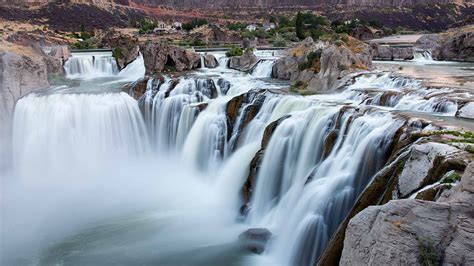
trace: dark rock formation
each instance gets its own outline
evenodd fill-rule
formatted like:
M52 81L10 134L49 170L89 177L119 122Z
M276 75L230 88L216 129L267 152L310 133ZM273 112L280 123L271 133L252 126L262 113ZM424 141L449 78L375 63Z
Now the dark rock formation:
M374 35L369 27L361 25L359 25L351 30L349 34L353 37L360 40L369 40L374 38Z
M280 79L289 80L294 80L299 73L298 65L306 61L308 54L317 50L325 46L321 43L315 43L311 37L306 38L306 39L285 51L285 55L276 61L272 70L272 77Z
M226 95L231 86L231 83L228 81L222 78L219 78L217 82L217 84L219 87L222 94L222 95Z
M177 47L161 43L148 42L140 45L140 50L143 56L147 75L153 75L157 73L191 70L199 67L200 63L200 55L194 52Z
M248 230L239 235L239 241L241 246L246 249L254 253L259 254L263 253L269 240L270 240L271 235L272 235L270 231L264 228L251 228L253 229L248 229Z
M241 71L247 72L251 70L258 63L258 59L250 50L246 50L246 52L241 56L235 56L230 58L229 61L229 68Z
M110 31L103 36L99 46L111 48L114 56L117 62L117 66L121 69L125 68L129 64L135 60L139 55L139 45L138 38L127 35L114 31Z
M215 68L219 65L217 59L211 54L206 54L204 57L204 63L205 67L210 68Z

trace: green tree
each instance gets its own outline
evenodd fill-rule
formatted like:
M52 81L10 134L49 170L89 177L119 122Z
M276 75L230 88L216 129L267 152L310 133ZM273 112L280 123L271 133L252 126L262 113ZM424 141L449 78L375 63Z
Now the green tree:
M296 34L299 39L303 39L305 38L304 27L304 21L303 14L300 12L298 12L296 17L295 28Z

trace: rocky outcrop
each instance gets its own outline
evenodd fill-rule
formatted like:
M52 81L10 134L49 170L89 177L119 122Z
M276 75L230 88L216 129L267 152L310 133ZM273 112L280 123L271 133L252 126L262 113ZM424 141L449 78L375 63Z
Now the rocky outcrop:
M321 42L315 43L310 36L303 41L288 49L284 52L284 56L280 58L276 61L272 70L272 77L280 79L289 80L294 80L299 74L299 70L298 65L305 62L307 59L307 57L310 53L322 48L326 45Z
M370 207L356 215L350 222L347 230L340 265L365 265L369 264L378 265L392 265L396 264L411 265L474 265L473 241L474 235L474 217L472 211L474 204L474 164L470 164L466 169L460 183L456 185L437 202L423 201L412 199L391 201L385 205Z
M41 56L36 54L28 48L21 48L20 52L19 54L7 51L0 51L0 124L3 129L7 128L11 120L15 103L19 99L32 91L45 88L49 86L48 77L48 69L47 65Z
M230 58L229 61L229 68L241 71L247 72L254 68L257 63L258 63L258 59L250 50L246 50L244 54L241 56L235 56Z
M433 59L437 60L456 61L474 62L474 30L459 30L459 31L437 34L423 35L415 44L415 48L431 52Z
M143 56L147 75L152 75L163 72L172 72L190 70L200 67L200 56L198 53L178 47L160 43L148 42L140 45L140 50Z
M102 37L100 45L102 47L107 47L112 49L114 57L120 70L124 68L129 64L135 60L139 55L139 45L138 38L123 34L121 34L115 31L110 31Z
M204 63L205 67L210 68L215 68L219 65L217 59L211 54L206 54L204 57Z
M470 102L459 108L456 114L456 117L470 119L474 119L474 102Z
M369 40L374 38L374 35L372 31L369 27L363 25L359 25L352 29L349 34L353 37L360 40Z
M371 53L374 60L390 61L397 60L410 60L414 58L413 48L411 47L400 47L385 45L379 45L381 44L375 42L371 42L370 44L371 48Z

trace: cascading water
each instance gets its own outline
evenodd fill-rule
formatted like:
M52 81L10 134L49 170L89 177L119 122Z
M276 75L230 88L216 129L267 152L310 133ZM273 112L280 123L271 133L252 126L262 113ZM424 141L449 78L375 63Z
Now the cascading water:
M252 72L252 76L260 78L270 78L272 74L272 70L274 63L274 61L272 60L261 60L255 67Z
M415 50L414 53L414 57L413 61L415 62L422 63L430 63L434 62L432 55L430 51L419 50Z
M391 151L395 134L404 122L402 118L391 114L391 110L414 110L452 115L456 100L443 100L450 90L425 88L419 81L377 73L359 77L341 93L303 97L278 92L289 85L269 79L275 59L268 53L258 52L265 55L250 75L226 68L228 58L221 54L217 56L220 66L214 69L199 70L181 77L150 78L145 92L138 102L119 90L124 81L141 79L145 73L142 56L120 72L114 71L111 58L72 57L65 66L68 76L87 80L81 88L55 88L25 97L16 104L14 122L14 166L11 176L5 179L1 205L6 218L1 229L2 264L71 265L108 264L145 265L221 265L230 263L276 265L314 265L332 235L376 172L383 167ZM263 254L257 256L242 249L238 242L239 234L253 227L268 228L273 235ZM253 183L245 203L242 198L242 189L248 183ZM93 76L94 69L102 69L99 75ZM104 81L104 75L115 79Z
M75 54L68 60L67 60L64 66L66 73L67 78L86 78L114 76L119 72L115 59L113 57L106 54Z

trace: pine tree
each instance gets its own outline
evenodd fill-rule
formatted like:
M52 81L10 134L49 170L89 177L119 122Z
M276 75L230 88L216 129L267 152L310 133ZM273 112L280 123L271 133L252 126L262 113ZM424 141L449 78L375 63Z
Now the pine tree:
M302 40L305 38L304 27L303 14L300 12L298 12L296 17L295 28L296 34L299 39Z

